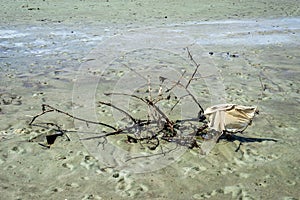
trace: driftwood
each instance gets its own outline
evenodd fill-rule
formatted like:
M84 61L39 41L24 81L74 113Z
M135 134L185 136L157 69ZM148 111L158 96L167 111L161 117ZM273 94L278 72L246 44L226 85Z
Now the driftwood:
M97 134L96 136L82 138L82 140L93 140L101 138L105 139L110 136L119 135L123 134L127 136L127 142L132 143L139 143L146 144L150 150L154 150L165 142L172 142L190 148L200 148L203 154L207 154L223 134L242 132L250 125L254 115L258 113L257 108L237 105L233 104L217 105L204 110L202 106L189 89L190 84L194 80L200 65L196 62L188 49L187 50L189 58L195 67L195 69L185 85L181 80L185 73L184 71L179 79L175 81L161 76L159 78L161 83L158 92L155 96L151 93L152 90L150 80L140 74L133 69L127 66L126 67L135 72L144 79L148 81L149 85L148 96L144 97L133 94L119 93L105 93L105 95L110 96L114 95L125 96L136 99L149 108L149 115L144 119L137 118L123 108L120 108L110 102L98 101L99 104L110 107L121 113L131 121L128 125L122 128L117 128L116 126L96 121L92 121L77 117L69 113L56 108L50 105L43 104L41 113L34 116L28 125L39 126L51 125L58 133L55 137L48 141L48 146L54 143L56 137L68 132L68 130L63 130L59 125L51 123L42 123L36 122L38 118L49 113L54 112L64 115L72 119L85 122L87 126L91 124L107 127L111 131ZM178 105L183 98L190 97L199 109L194 118L177 120L171 119L169 115L160 108L158 102L171 100L171 93L176 87L184 89L186 95L180 97L176 97L177 100L171 109L171 111ZM172 87L163 88L165 81L172 83Z

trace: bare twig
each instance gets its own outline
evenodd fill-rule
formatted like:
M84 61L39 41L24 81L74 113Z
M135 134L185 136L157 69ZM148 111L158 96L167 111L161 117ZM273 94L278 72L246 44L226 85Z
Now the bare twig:
M136 74L147 82L149 80L147 78L142 75L142 74L138 72L134 69L130 67L124 63L120 63L130 70Z
M186 72L185 70L181 75L178 81L177 82L176 81L174 85L173 83L173 85L170 89L166 90L166 93L168 93L172 90L178 85L181 83L181 80L184 76Z
M198 69L200 65L200 64L197 63L193 58L190 52L188 46L187 48L188 56L193 63L194 63L195 67L195 69L193 73L185 87L185 88L189 88L188 87L193 79L198 70Z
M29 125L33 125L33 122L39 117L40 117L45 114L50 112L54 112L54 111L65 115L75 120L86 122L88 124L94 124L104 126L112 129L116 131L118 130L116 128L112 126L101 122L97 122L80 118L72 115L68 113L61 110L55 108L47 104L42 104L42 113L39 114L33 117L34 118L30 121Z
M173 127L173 122L169 119L167 115L165 115L163 111L160 110L158 106L154 105L156 104L152 102L152 101L148 99L144 99L136 95L123 93L105 93L105 95L118 95L129 96L137 99L140 100L148 105L152 106L166 121L170 127Z
M190 90L183 85L184 84L179 83L176 85L183 87L188 94L198 106L199 107L201 112L204 113L204 109L203 108L196 98L190 91Z
M42 106L42 113L39 114L33 117L31 121L30 120L29 125L32 125L35 120L39 117L47 113L55 111L52 109L48 110L44 109L46 108L46 106L44 103Z
M127 116L136 124L137 124L137 120L127 112L122 109L117 107L118 106L113 105L113 104L100 101L98 101L99 103L104 105L109 106L123 113Z
M111 132L96 136L84 138L81 138L81 140L88 140L100 138L104 138L109 136L121 134L128 134L128 132L137 128L152 124L155 124L156 122L145 120L139 120L137 121L138 123L128 127L122 128L124 129L119 129L115 131Z

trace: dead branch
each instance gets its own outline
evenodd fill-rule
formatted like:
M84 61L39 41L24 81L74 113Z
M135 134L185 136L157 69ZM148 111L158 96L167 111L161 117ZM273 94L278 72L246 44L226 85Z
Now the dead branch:
M131 119L136 125L137 123L137 119L136 119L127 112L122 109L117 107L118 106L113 105L113 104L100 101L98 101L99 103L113 108L121 112Z
M188 87L193 79L198 70L198 69L200 65L200 64L197 63L193 58L193 57L190 52L188 46L187 48L188 56L193 63L194 63L195 67L195 69L186 86L185 87L185 88L189 88Z
M46 114L46 113L53 112L57 112L65 115L75 120L82 121L86 123L87 124L94 124L104 126L112 129L116 131L118 130L116 128L112 126L101 122L97 122L80 118L72 115L66 112L53 107L47 104L42 104L42 113L39 114L33 117L34 118L30 121L29 125L33 125L34 121L39 117Z
M105 95L118 95L129 96L137 99L147 104L148 105L152 106L166 121L167 123L170 127L173 127L173 123L164 112L160 110L158 106L154 105L156 104L154 103L150 100L146 98L145 99L140 97L136 95L123 93L105 93Z
M142 97L135 94L130 94L118 92L112 92L104 93L105 96L117 95L130 97L139 100L149 108L148 119L139 119L135 117L129 112L115 105L110 102L98 101L99 104L110 107L120 112L130 119L133 123L125 127L117 128L115 126L101 122L80 118L62 110L56 108L47 104L42 104L42 112L33 117L29 124L30 125L40 125L43 123L36 123L36 120L44 115L51 112L55 112L66 116L75 120L81 121L87 124L93 124L103 126L113 130L109 132L99 132L101 133L91 132L94 136L82 138L79 140L87 140L104 139L107 143L107 136L126 135L128 143L139 143L143 146L147 146L149 150L154 150L162 146L161 141L171 142L181 146L185 146L191 148L199 148L195 136L200 135L208 126L202 117L204 112L204 110L196 98L189 89L190 84L194 80L200 65L193 58L188 48L187 47L188 56L195 66L195 68L186 85L181 82L187 71L183 72L177 81L171 80L162 76L159 77L160 83L157 95L152 95L152 87L150 77L146 77L128 66L122 63L127 68L135 73L146 82L144 86L147 84L147 91L148 95L146 97ZM172 106L170 113L178 104L184 98L190 96L200 109L199 113L195 118L178 120L172 121L168 115L158 106L158 102L163 101L169 101L172 96L171 92L177 87L183 88L186 92L186 94L178 99L175 95L176 103ZM63 134L71 131L67 130L64 130L58 125L54 123L45 123L48 125L53 125L58 132ZM163 155L174 150L174 149L167 151L162 151L161 153L150 155L149 156ZM136 159L141 157L136 157L126 160ZM105 142L99 143L104 147ZM199 121L204 125L199 126ZM55 135L55 138L60 135ZM166 85L167 83L172 85ZM50 142L55 142L51 140Z
M181 83L181 80L184 76L186 72L185 70L181 75L177 82L176 81L174 85L173 83L173 86L169 89L166 90L166 93L168 93L176 87ZM165 79L167 79L166 77Z

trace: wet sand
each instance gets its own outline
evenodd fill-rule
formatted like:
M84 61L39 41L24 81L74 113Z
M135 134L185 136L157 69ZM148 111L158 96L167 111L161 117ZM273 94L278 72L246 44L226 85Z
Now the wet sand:
M173 2L107 1L50 1L28 1L2 2L0 41L1 82L0 87L0 181L2 198L11 199L193 199L298 199L299 193L299 123L299 67L300 21L297 1L264 1L258 2L220 1L189 1L179 4ZM39 143L45 143L46 135L53 133L49 129L27 126L32 116L40 112L41 104L46 103L81 117L94 120L108 117L100 114L102 108L93 104L109 89L127 89L123 83L133 84L128 88L135 88L131 78L131 72L119 63L130 64L154 76L159 73L179 72L183 69L190 70L185 49L186 45L190 47L192 53L201 65L199 75L205 77L201 83L195 83L191 87L204 107L223 102L258 106L260 113L244 134L238 134L234 142L221 140L208 156L200 156L198 150L181 149L173 154L149 160L136 160L124 163L124 148L127 152L140 151L139 147L124 143L124 136L111 139L112 149L108 144L105 150L99 147L97 140L87 142L80 140L84 134L68 133L68 137L58 137L50 149L42 147ZM90 129L64 116L53 115L48 118L68 129L86 131ZM187 116L194 110L187 109ZM243 143L236 152L241 140ZM246 138L260 138L255 140Z

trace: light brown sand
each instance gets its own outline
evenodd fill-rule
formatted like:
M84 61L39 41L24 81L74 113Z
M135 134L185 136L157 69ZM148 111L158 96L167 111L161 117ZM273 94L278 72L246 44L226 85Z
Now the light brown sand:
M296 0L283 1L285 0L257 1L254 3L250 1L228 0L223 1L213 0L209 1L203 0L188 0L183 2L173 1L104 1L92 0L58 1L60 0L46 1L1 1L1 7L3 11L0 18L2 23L9 23L13 24L18 23L49 23L58 22L72 24L83 24L92 26L99 23L103 24L127 26L136 26L154 24L167 24L175 22L179 23L187 21L202 21L216 19L222 20L226 19L230 19L276 17L286 17L299 15L299 2Z
M260 1L254 3L250 1L186 1L179 3L175 1L62 1L46 1L1 1L0 76L0 176L1 198L6 199L210 199L298 199L299 193L299 122L299 35L299 7L297 1ZM139 174L126 171L126 165L107 169L108 163L100 163L96 158L103 158L93 145L89 148L79 140L80 136L75 133L68 134L70 141L65 137L59 137L51 149L45 149L37 143L45 141L45 136L50 130L27 126L31 116L39 112L41 103L47 103L72 113L72 108L89 111L88 104L72 98L74 88L77 84L88 93L95 80L89 79L85 82L79 82L79 77L96 77L108 63L119 57L124 51L144 46L148 43L135 43L144 33L149 33L152 42L158 48L154 51L144 50L142 56L151 58L145 63L151 65L161 61L175 68L177 63L184 63L185 53L182 48L196 41L201 48L201 67L212 66L220 73L221 81L224 85L226 102L247 105L258 105L261 112L252 125L242 137L277 139L279 141L246 142L235 152L239 142L220 141L208 156L199 157L197 150L189 150L166 167L150 172ZM51 116L52 121L62 124L66 128L73 129L75 124L69 119ZM178 50L183 59L168 55L164 50L173 47ZM109 79L98 85L97 95L108 87L112 87ZM203 88L196 84L192 86L200 98L208 94L201 94ZM122 35L134 37L118 47L118 42L122 41ZM261 97L259 74L266 89ZM130 62L135 55L134 51L130 51L127 55ZM120 70L112 73L114 78L123 75ZM209 106L211 102L207 99L203 99L204 106ZM94 117L89 113L79 113L86 117ZM118 157L114 148L110 154ZM176 37L165 39L174 34L180 33ZM33 137L32 143L27 141ZM213 52L212 57L207 52ZM229 57L234 54L239 57ZM109 154L104 157L110 159Z

